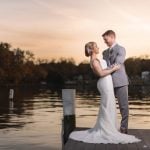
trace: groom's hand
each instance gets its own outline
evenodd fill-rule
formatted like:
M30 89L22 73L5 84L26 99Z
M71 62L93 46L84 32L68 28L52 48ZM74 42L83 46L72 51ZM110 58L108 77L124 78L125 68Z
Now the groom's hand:
M109 67L114 67L116 65L122 66L120 65L122 64L116 63L113 64Z
M115 63L110 66L112 68L117 64Z
M112 65L111 64L111 69L112 67L114 71L116 71L120 69L121 65L120 64L116 64L116 63Z

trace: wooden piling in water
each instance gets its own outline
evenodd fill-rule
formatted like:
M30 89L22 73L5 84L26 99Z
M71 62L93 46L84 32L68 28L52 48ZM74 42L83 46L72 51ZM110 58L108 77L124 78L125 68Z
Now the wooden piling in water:
M14 89L10 89L9 92L9 99L12 100L13 100L14 96Z
M14 99L13 101L14 97L14 89L10 89L9 92L9 109L11 113L14 108Z
M62 94L63 108L63 112L62 127L62 140L63 146L68 140L69 135L76 127L75 111L75 93L76 93L75 89L62 89Z

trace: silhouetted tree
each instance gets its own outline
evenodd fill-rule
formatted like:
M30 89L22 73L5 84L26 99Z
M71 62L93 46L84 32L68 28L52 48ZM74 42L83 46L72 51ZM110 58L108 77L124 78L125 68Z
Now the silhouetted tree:
M10 44L2 42L0 44L0 83L1 85L10 84L17 84L15 85L24 84L38 84L44 81L51 85L60 84L64 84L66 80L67 81L70 80L74 80L78 81L78 79L83 81L97 80L97 76L95 75L90 67L89 63L86 61L82 62L78 65L76 65L74 60L73 58L69 58L67 59L62 57L59 60L53 59L50 60L41 58L35 59L34 53L28 50L26 51L19 48L13 49ZM138 76L138 78L140 78L143 71L150 71L150 57L148 56L144 56L140 57L136 57L128 58L125 62L127 73L130 78L134 78Z

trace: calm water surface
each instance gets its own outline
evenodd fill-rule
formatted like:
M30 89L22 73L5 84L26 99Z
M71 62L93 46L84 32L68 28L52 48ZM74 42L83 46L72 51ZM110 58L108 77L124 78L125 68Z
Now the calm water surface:
M9 101L8 97L9 89L4 88L0 88L0 150L28 150L32 149L41 150L61 150L61 128L63 113L61 97L61 90L56 89L52 88L15 88L15 95L13 103ZM130 90L130 98L129 103L130 111L129 128L139 128L150 129L150 98L148 94L149 92L149 87L143 87L137 88L133 87ZM77 126L84 127L90 127L94 126L100 103L100 97L99 93L95 90L77 90L76 97L76 106ZM117 102L116 100L117 108L118 118L120 121L120 115Z

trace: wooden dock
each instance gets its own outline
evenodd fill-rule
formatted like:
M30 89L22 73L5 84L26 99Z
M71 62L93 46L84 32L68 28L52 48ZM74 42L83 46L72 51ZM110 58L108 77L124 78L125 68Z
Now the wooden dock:
M141 140L142 138L142 141L137 143L123 144L98 144L86 143L69 139L65 145L64 146L64 150L150 150L150 129L129 129L128 132L128 134L131 134L136 136L140 138ZM74 130L84 130L89 128L77 128Z
M64 113L63 114L64 116L62 120L62 150L150 150L150 129L130 129L128 130L128 134L134 135L141 139L142 139L142 141L137 143L121 144L101 144L87 143L79 141L71 140L73 139L68 139L70 133L75 130L77 131L80 130L85 130L89 128L82 128L76 127L75 102L75 89L62 89L63 110Z

